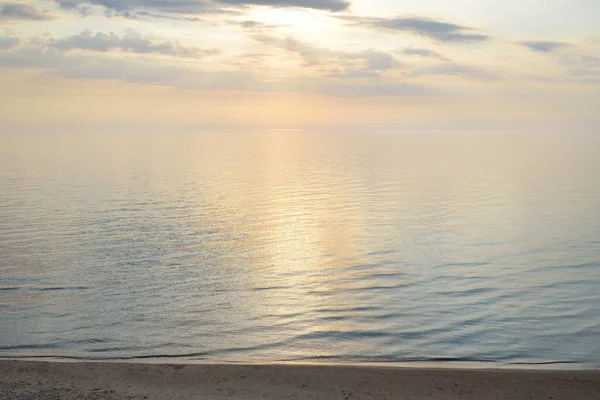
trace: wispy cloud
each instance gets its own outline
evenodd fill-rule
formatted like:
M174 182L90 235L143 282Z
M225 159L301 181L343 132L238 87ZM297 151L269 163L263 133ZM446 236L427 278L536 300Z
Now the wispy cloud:
M122 16L128 18L137 18L141 16L160 18L173 18L177 19L181 16L194 16L210 14L230 14L239 12L238 10L251 6L268 6L282 8L305 8L335 12L344 10L348 8L349 2L342 0L167 0L55 0L62 9L78 12L85 15L90 13L90 6L100 6L104 8L106 16Z
M117 80L125 82L153 84L185 89L220 90L260 90L260 81L254 72L248 71L213 70L184 64L146 58L110 57L104 52L94 52L85 54L74 52L46 51L42 45L23 45L14 50L0 53L0 67L17 68L31 68L43 71L47 74L56 74L63 77L73 79L101 79Z
M171 0L166 1L160 0L56 0L57 4L63 9L80 12L85 14L89 13L90 6L100 6L105 8L107 15L119 15L127 17L135 17L137 12L148 12L162 14L200 15L201 14L215 13L220 11L214 3L205 1Z
M355 85L332 83L320 85L315 91L333 96L342 97L429 97L443 95L440 91L427 86L414 83L392 82L363 85Z
M350 3L344 0L215 0L217 3L242 6L251 5L260 5L287 8L291 7L315 9L336 12L345 10L349 7Z
M310 67L317 68L321 71L323 76L332 77L367 77L376 78L383 71L395 69L403 65L391 54L377 50L369 49L355 52L337 51L325 48L298 40L293 37L282 38L265 35L253 35L252 38L261 43L284 50L291 53L295 53L303 59L305 67Z
M5 31L4 35L0 35L0 50L9 50L17 46L21 43L21 39L20 35L17 31L13 29L7 28Z
M600 46L592 41L580 43L576 46L567 46L564 51L558 52L552 56L565 70L569 78L575 81L593 83L600 83Z
M324 75L307 74L283 76L258 68L233 68L225 63L218 69L214 64L202 62L177 62L176 58L156 57L163 54L173 54L172 50L148 49L142 45L125 45L121 36L97 39L94 32L85 32L77 37L58 41L50 36L38 37L33 40L21 40L21 45L9 51L0 51L0 67L38 69L47 74L56 74L69 79L107 79L127 82L160 85L191 90L216 91L243 91L268 92L279 91L313 93L339 97L395 97L438 96L439 91L420 83L399 82L392 77L380 77L376 81L363 79L370 78L369 73L392 68L395 64L376 51L337 54L341 66L346 57L351 66L355 61L360 67L343 68L334 79ZM107 54L113 49L142 53L153 53L146 57L114 57ZM298 49L305 45L304 54L328 50L311 49L310 45L290 42L291 49ZM326 70L335 74L335 67ZM82 49L87 52L72 51Z
M263 31L270 30L277 27L276 25L268 24L253 20L229 20L224 23L233 26L237 26L249 31Z
M176 42L163 40L155 37L141 35L140 33L132 29L127 29L123 37L113 33L94 32L88 29L79 34L56 40L47 40L45 44L49 47L57 49L61 51L68 51L77 49L90 51L105 52L113 50L118 50L124 52L143 54L158 54L177 57L194 58L202 58L209 55L213 55L219 52L217 49L204 49L196 47L184 46Z
M465 77L489 80L497 79L497 76L477 67L454 63L446 63L442 64L434 65L415 69L407 76L412 77L416 77L430 75L464 76Z
M399 32L404 32L426 37L442 42L461 42L465 43L478 42L489 40L490 36L480 33L472 28L452 23L432 19L424 17L406 17L384 18L368 17L346 16L342 16L338 18L351 22L354 25L378 29Z
M27 2L0 2L0 21L6 22L9 21L16 21L31 20L42 21L55 19L56 17L49 12Z
M143 11L139 11L134 14L127 15L128 18L133 19L145 20L158 19L174 21L191 22L198 22L203 21L203 17L195 16L179 15L159 14L151 12ZM232 14L236 14L233 11Z
M423 48L405 47L399 51L400 54L412 56L416 56L430 58L434 58L443 59L444 57L440 54L439 53L432 50Z
M563 42L547 41L520 41L519 44L533 51L537 52L546 53L550 53L562 48L569 46L568 44Z

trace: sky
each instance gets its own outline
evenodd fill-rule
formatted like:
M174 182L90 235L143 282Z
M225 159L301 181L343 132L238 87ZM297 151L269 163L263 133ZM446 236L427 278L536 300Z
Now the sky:
M277 128L347 127L449 129L597 128L600 124L600 0L453 0L89 0L0 0L0 126L91 126L118 125Z

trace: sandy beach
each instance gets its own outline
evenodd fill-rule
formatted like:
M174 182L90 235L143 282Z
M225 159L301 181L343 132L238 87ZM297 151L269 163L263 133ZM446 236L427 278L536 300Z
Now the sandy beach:
M322 365L148 364L132 363L66 362L47 362L3 360L0 364L0 399L339 399L343 400L370 399L442 399L446 400L461 399L496 400L500 399L589 400L600 398L600 371L509 370L501 369L466 369Z

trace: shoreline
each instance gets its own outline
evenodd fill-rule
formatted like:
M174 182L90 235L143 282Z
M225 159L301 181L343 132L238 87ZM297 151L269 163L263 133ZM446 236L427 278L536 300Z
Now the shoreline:
M204 362L194 363L162 360L158 362L88 361L44 361L0 359L0 399L82 399L177 399L181 398L214 399L381 399L444 399L448 400L475 399L559 399L597 400L600 395L600 369L564 370L538 368L490 368L455 366L379 365L363 364L265 363L249 364Z
M448 369L465 370L530 370L535 371L539 370L562 371L600 371L600 366L577 362L567 362L561 361L521 363L505 363L497 361L477 360L416 360L394 361L373 361L361 362L353 361L295 360L256 361L244 360L221 360L215 359L155 356L123 358L89 358L73 356L38 355L30 356L0 356L0 363L8 361L68 363L81 363L142 364L213 365L274 366L312 366L365 367L388 368Z

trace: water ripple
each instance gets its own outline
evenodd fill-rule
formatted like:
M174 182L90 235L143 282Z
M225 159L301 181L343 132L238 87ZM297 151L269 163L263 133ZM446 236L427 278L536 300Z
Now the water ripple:
M512 365L581 364L600 367L600 185L600 165L590 150L598 147L595 139L576 135L480 136L469 133L419 135L311 133L217 133L133 136L13 136L0 153L0 357L59 357L79 359L141 359L157 357L230 361L453 362L498 362ZM572 154L561 151L565 148L580 150ZM54 144L69 143L68 151Z

